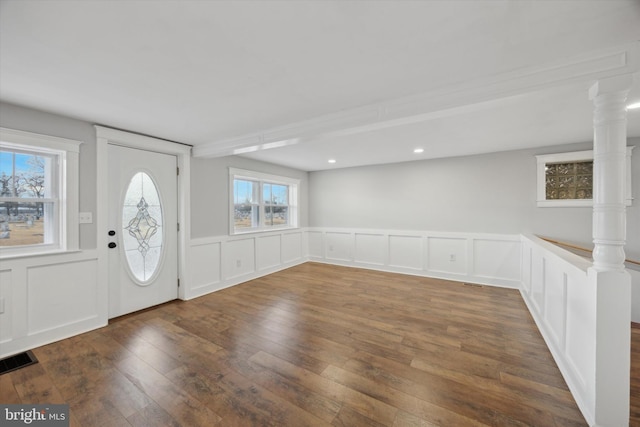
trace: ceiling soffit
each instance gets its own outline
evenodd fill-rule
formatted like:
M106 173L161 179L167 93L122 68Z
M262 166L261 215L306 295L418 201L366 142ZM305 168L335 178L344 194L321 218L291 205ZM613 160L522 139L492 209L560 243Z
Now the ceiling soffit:
M630 44L569 58L565 60L540 66L525 68L487 78L465 82L438 90L360 107L233 138L213 141L194 147L193 153L194 157L217 157L242 154L303 143L314 138L348 135L426 121L486 108L503 99L551 88L580 84L584 84L585 98L589 86L598 79L640 71L640 41Z

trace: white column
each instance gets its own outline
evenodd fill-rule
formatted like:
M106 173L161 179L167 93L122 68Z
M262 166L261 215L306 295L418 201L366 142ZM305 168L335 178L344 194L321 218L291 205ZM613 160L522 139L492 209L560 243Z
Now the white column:
M599 81L592 86L589 95L594 104L594 150L593 215L594 267L600 271L624 269L626 230L625 194L626 174L626 99L633 80L631 74Z
M590 334L595 346L593 371L588 379L590 394L590 411L593 418L592 426L628 426L629 418L631 287L630 276L624 267L626 231L625 193L626 177L626 116L625 101L633 80L631 74L597 81L590 90L590 97L594 104L594 156L593 217L594 265L588 271L589 289L595 290L595 330Z

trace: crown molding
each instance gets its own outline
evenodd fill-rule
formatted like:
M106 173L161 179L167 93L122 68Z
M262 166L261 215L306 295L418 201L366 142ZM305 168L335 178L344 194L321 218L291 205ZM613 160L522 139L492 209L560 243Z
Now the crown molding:
M240 154L301 143L320 137L347 135L431 120L485 108L494 101L551 88L579 84L585 84L585 95L589 87L598 80L624 74L640 72L640 41L629 44L578 56L540 66L526 67L486 78L472 80L432 91L338 112L261 131L232 138L213 141L192 148L194 157L217 157Z

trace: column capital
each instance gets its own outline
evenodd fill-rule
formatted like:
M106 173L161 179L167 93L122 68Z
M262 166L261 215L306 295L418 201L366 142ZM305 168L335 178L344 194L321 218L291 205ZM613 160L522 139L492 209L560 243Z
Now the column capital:
M595 82L589 89L589 99L593 100L600 95L626 91L630 90L633 84L634 78L634 74L626 74L602 79Z

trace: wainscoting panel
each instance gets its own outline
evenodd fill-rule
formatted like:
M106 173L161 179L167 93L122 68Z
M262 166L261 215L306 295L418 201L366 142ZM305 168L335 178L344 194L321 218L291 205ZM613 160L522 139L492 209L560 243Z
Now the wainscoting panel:
M0 297L5 310L0 315L0 359L32 348L98 328L107 324L106 289L101 288L97 254L95 250L2 260L0 275Z
M488 279L507 278L515 281L519 280L521 274L520 255L520 242L509 240L499 241L501 240L474 239L473 244L473 275L481 277L485 277Z
M282 235L282 263L286 264L302 260L303 256L303 232L296 232L294 233L286 233Z
M544 308L545 277L546 259L544 256L541 249L536 247L527 246L527 249L531 249L532 253L530 272L531 272L531 276L530 297L538 312L542 315L544 315Z
M13 321L13 316L12 312L13 304L11 304L12 300L12 274L11 270L0 271L0 305L5 309L0 315L0 344L12 340L13 329L12 325Z
M354 237L352 233L340 232L327 232L324 237L325 243L325 253L328 260L343 261L351 261L352 247Z
M563 271L562 265L555 260L549 260L545 263L544 278L545 285L544 302L544 319L547 324L555 342L560 348L564 348L565 336L566 310L566 289L567 273Z
M270 235L268 236L260 237L256 239L257 245L257 269L261 271L276 267L281 264L281 253L282 249L281 244L281 235Z
M390 234L388 238L389 246L389 266L396 268L414 270L423 270L423 261L424 257L423 252L424 238L420 235L392 235Z
M386 237L381 234L375 234L355 233L355 250L354 261L359 263L380 266L385 265L387 248Z
M534 236L522 236L522 280L521 293L542 335L587 421L592 425L593 419L593 401L590 390L595 386L595 311L596 296L594 283L590 280L588 272L592 262L557 247Z
M221 269L221 242L213 242L208 244L192 245L190 253L190 260L191 264L198 267L191 270L191 289L195 290L217 284L222 280Z
M521 271L522 289L528 293L531 294L532 272L532 260L533 248L529 246L523 246L522 250L522 254L523 258L521 265Z
M305 230L281 230L275 231L246 234L235 236L222 236L192 239L190 243L189 256L187 263L187 277L185 281L184 299L190 299L219 290L302 263L307 260L306 251L307 241L314 238L305 236ZM322 235L317 236L322 240Z
M245 238L234 240L229 240L223 243L223 270L225 279L232 279L250 274L256 271L256 255L255 257L256 237Z
M96 317L97 309L97 260L91 260L60 264L31 267L27 269L28 334L31 335L63 327L76 322ZM52 287L52 278L59 278L56 284Z
M308 249L308 255L317 259L320 258L324 258L324 250L323 233L318 231L307 231Z
M463 275L468 274L467 247L467 238L428 237L428 270L433 272L442 274Z
M578 271L571 271L567 277L566 319L565 346L564 355L570 368L572 377L579 388L583 390L586 386L586 373L593 369L593 359L589 356L595 353L595 344L591 332L595 326L595 318L584 314L595 313L596 296L585 282L587 278Z
M399 230L310 228L308 232L309 248L309 259L313 261L402 273L514 288L520 288L520 237L512 235L496 235L467 233L421 232Z

